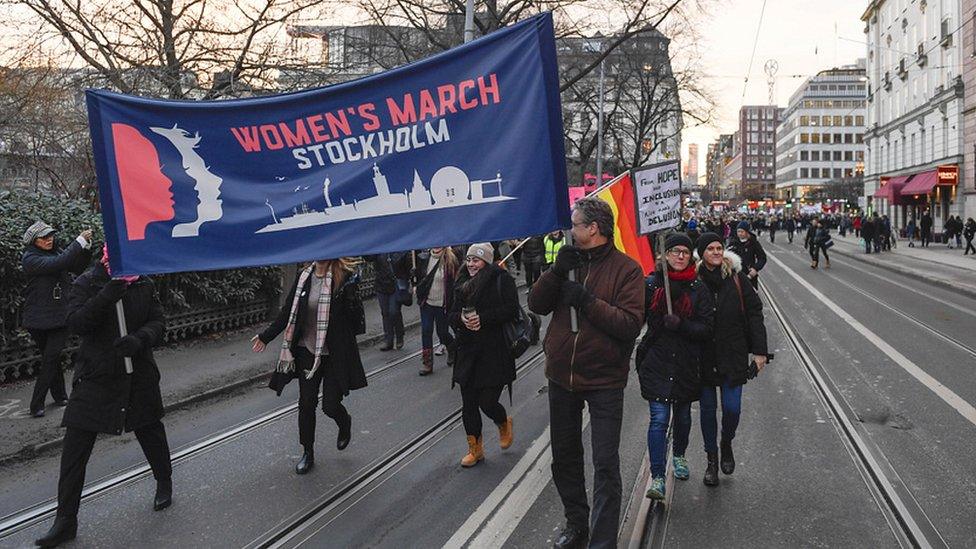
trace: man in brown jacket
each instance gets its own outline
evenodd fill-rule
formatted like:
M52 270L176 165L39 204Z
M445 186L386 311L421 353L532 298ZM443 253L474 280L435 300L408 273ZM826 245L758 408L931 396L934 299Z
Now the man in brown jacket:
M643 322L644 289L643 274L639 264L616 249L613 243L614 220L610 205L597 198L586 198L576 202L572 215L574 244L561 247L551 269L542 275L532 288L528 298L529 309L538 314L553 314L545 339L546 373L549 383L550 423L553 479L564 506L567 525L554 544L557 548L586 547L616 547L622 490L619 468L619 443L623 411L624 389L628 379L630 355ZM592 448L594 471L593 510L591 518L585 487L582 438L582 411L585 405L589 407L592 433ZM578 310L579 330L573 334L570 325L570 306ZM576 282L568 280L570 270L577 270Z

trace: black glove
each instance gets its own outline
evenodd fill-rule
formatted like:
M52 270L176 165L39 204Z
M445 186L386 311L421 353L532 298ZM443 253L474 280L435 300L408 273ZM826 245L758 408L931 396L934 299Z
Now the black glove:
M551 269L556 275L562 278L566 278L571 270L578 268L582 262L582 254L579 248L571 245L564 245L559 250Z
M595 299L589 291L581 284L577 282L567 280L562 282L560 290L560 303L565 306L575 307L581 312Z
M678 315L672 314L668 314L663 317L663 324L665 328L671 331L675 331L679 328L681 323L681 319Z
M137 337L133 335L129 335L115 339L113 344L118 354L124 357L131 357L136 355L143 347L142 341Z
M124 294L128 285L127 285L125 281L120 279L112 279L104 285L100 292L100 294L113 303L119 300Z

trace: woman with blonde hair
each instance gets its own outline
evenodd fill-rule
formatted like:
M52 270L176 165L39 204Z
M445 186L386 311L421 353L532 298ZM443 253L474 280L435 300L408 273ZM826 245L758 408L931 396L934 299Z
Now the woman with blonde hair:
M435 327L441 344L446 346L448 353L447 364L453 367L454 357L454 337L450 334L447 316L453 302L454 281L457 275L459 263L452 247L435 247L418 259L415 285L417 300L420 308L422 337L422 367L418 375L425 376L433 373L434 350L433 345L433 334Z
M284 335L274 379L297 377L300 384L299 411L299 438L305 452L296 466L296 474L306 474L314 465L315 409L321 386L323 411L338 425L337 449L344 450L351 440L351 416L341 402L349 391L365 387L367 383L355 336L365 332L365 320L362 303L358 291L359 274L355 260L343 259L317 260L300 272L277 317L267 329L252 338L252 351L260 352L284 330ZM283 384L272 386L280 394Z

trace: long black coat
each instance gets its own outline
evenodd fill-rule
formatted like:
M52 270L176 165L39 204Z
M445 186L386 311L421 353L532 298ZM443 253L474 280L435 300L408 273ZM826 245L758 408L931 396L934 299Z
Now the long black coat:
M700 398L700 372L702 348L712 337L713 310L709 293L700 279L686 282L671 281L672 298L675 302L683 294L690 295L692 306L692 316L683 320L676 331L667 330L663 325L663 315L652 310L650 306L655 290L664 284L656 273L647 278L647 289L645 293L645 305L647 330L638 347L637 368L642 397L648 401L669 402L693 402Z
M45 251L32 244L28 245L22 256L22 268L27 277L27 284L24 291L24 305L21 324L24 328L48 330L66 326L67 296L71 288L73 273L77 274L84 270L90 258L90 254L77 241L73 241L68 247L61 251Z
M530 237L522 247L522 264L539 266L543 265L545 261L545 249L543 240L543 236Z
M69 295L67 321L70 330L81 337L72 390L62 421L63 426L104 433L116 434L137 429L155 422L164 415L159 385L160 374L153 357L152 346L161 341L165 331L164 314L150 279L142 277L127 287L123 281L111 280L101 264L96 264L75 280ZM128 333L141 339L142 349L132 358L133 374L125 374L123 357L116 352L113 343L120 337L115 304L122 298Z
M750 233L749 238L744 242L740 241L738 237L733 233L729 241L727 249L738 255L741 259L744 272L748 272L750 268L760 271L765 265L767 261L766 255L756 236Z
M763 308L762 301L744 273L738 270L738 258L731 259L727 253L727 261L734 266L730 276L721 278L717 289L705 284L712 297L714 323L711 341L703 347L701 385L718 386L727 381L733 386L744 384L748 380L749 354L767 355L767 338L763 320ZM740 295L732 276L739 278ZM703 265L699 265L699 273L707 268Z
M506 342L503 330L504 324L514 319L517 313L518 299L515 281L506 271L492 264L487 264L478 275L485 277L478 292L469 298L465 296L464 285L471 279L466 268L461 269L455 284L455 295L449 315L449 321L456 333L456 358L452 381L466 388L483 388L504 386L514 381L516 375L515 360ZM468 306L473 306L480 318L481 328L477 331L469 331L461 320L461 309Z
M333 290L330 297L329 323L325 343L331 360L329 367L325 370L324 375L334 377L343 395L348 395L349 391L367 387L367 382L355 335L364 331L364 310L358 291L359 274L357 273L349 276L338 289ZM275 320L259 335L259 339L266 345L270 344L287 326L301 271L296 279ZM302 344L303 327L309 297L308 292L311 282L310 276L302 287L291 346L293 355ZM270 350L276 352L280 351L280 346L270 346Z

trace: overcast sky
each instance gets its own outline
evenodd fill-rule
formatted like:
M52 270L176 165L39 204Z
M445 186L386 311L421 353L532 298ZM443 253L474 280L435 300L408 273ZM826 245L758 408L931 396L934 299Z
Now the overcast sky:
M767 77L763 69L767 60L776 59L779 67L776 80L776 104L785 107L790 97L806 78L828 68L854 63L857 58L866 56L864 25L860 18L869 2L865 0L767 0L760 30L750 77L743 96L744 79L748 70L764 0L727 0L726 4L712 14L704 21L702 30L703 70L709 77L705 84L716 94L718 105L715 119L710 126L687 127L682 134L682 154L686 157L689 143L699 143L699 173L704 177L704 158L708 145L721 133L731 133L737 129L738 109L744 104L768 104Z

